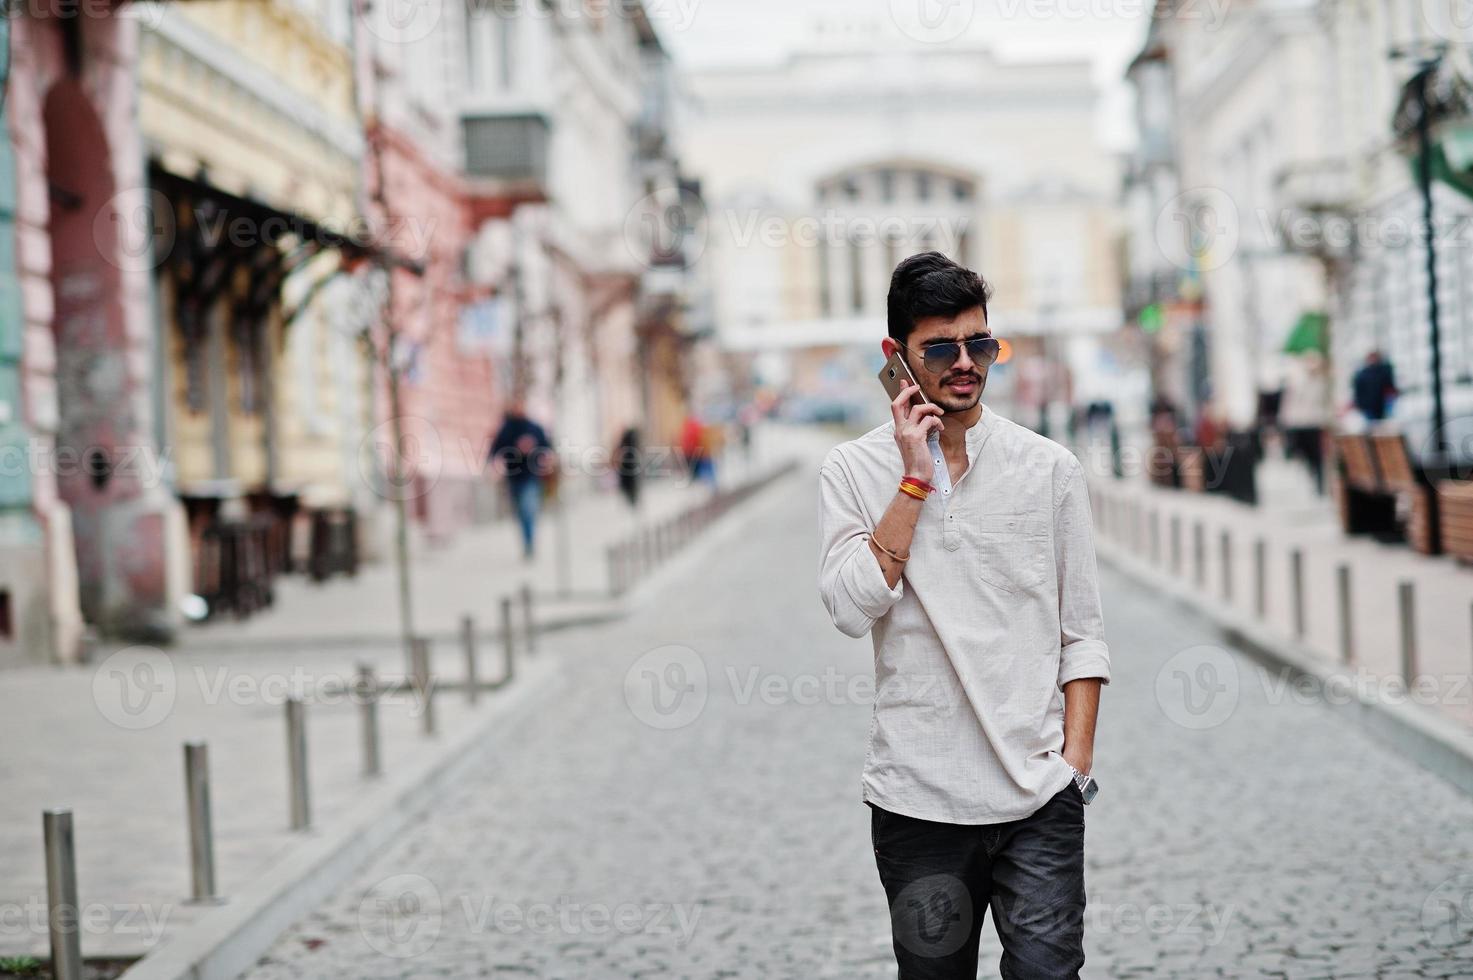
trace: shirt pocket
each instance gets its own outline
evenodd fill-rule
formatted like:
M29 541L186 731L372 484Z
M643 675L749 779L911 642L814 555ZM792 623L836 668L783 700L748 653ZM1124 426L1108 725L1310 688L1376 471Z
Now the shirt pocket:
M991 515L975 520L973 559L977 574L985 583L1010 593L1031 592L1043 585L1053 565L1052 550L1046 525L1039 519L1015 515Z

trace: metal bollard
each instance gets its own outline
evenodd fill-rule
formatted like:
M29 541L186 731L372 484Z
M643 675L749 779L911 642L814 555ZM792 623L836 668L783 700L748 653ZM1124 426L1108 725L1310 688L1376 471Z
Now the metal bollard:
M1294 635L1296 640L1303 640L1306 632L1304 592L1303 555L1302 548L1291 548L1290 558L1291 595Z
M474 705L479 700L479 689L475 625L473 617L466 615L461 619L461 636L465 665L465 681L468 703Z
M57 980L82 980L83 965L80 947L80 915L76 876L75 847L72 812L66 809L43 811L43 830L48 902L48 920L53 977Z
M1231 603L1233 599L1233 583L1234 571L1232 561L1232 544L1230 532L1225 529L1220 532L1219 541L1219 546L1221 569L1221 592L1224 602Z
M1205 527L1199 519L1194 525L1193 531L1194 577L1197 588L1205 588L1206 582L1206 542Z
M505 670L502 683L509 683L515 674L515 646L514 641L512 599L508 597L502 597L500 605L501 630L505 664Z
M1265 540L1261 538L1255 541L1254 557L1255 565L1255 607L1256 615L1261 619L1265 616L1267 605L1266 579L1267 575L1267 545Z
M521 601L524 632L524 648L529 656L537 653L536 637L536 626L534 614L534 601L533 592L530 584L523 584L521 591Z
M424 637L415 637L412 644L413 666L413 686L419 698L423 735L436 735L436 721L434 711L434 688L430 660L430 648L428 639Z
M1153 564L1159 565L1161 561L1161 548L1160 515L1159 510L1152 510L1149 522L1150 544L1150 556Z
M1410 580L1402 580L1398 586L1398 601L1401 642L1401 667L1403 679L1409 689L1417 682L1418 672L1415 621L1415 600L1414 583Z
M1170 530L1171 572L1175 575L1179 575L1182 570L1182 549L1180 515L1172 515L1170 519Z
M216 887L207 744L201 742L192 742L184 744L184 760L191 867L192 899L196 902L213 901L216 897Z
M378 711L379 685L373 666L365 663L358 666L357 686L360 702L362 766L362 775L368 779L380 776L382 771Z
M1351 664L1354 659L1351 568L1348 562L1342 562L1337 565L1337 588L1340 635L1340 651L1342 663Z
M305 723L305 709L301 700L295 696L287 698L285 703L286 713L290 800L290 827L294 830L303 830L310 827L310 806L308 777L307 746Z

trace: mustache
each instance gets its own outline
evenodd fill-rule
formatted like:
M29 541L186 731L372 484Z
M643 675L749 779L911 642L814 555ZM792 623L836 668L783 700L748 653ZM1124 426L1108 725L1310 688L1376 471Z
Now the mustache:
M980 383L982 379L980 374L969 371L967 372L958 372L946 375L941 379L940 384L945 385L957 380L968 379L974 380Z

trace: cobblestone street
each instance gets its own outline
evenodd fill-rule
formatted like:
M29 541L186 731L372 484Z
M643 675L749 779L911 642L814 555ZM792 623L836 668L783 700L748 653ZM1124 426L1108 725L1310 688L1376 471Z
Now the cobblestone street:
M431 814L319 909L292 927L249 975L254 980L343 977L893 977L886 908L868 845L869 817L857 794L869 715L870 643L845 639L829 625L816 593L812 480L788 480L741 515L745 534L707 557L700 575L662 592L623 623L559 636L567 693L506 732L493 764L435 804ZM1096 757L1102 793L1088 812L1087 976L1132 977L1473 977L1473 803L1221 644L1208 624L1106 570L1103 582L1116 681L1104 693ZM987 927L982 975L995 977L998 947Z

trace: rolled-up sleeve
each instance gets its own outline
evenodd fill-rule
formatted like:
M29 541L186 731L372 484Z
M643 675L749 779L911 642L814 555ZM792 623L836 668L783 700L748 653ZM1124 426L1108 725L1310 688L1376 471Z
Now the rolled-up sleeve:
M1090 500L1082 465L1071 457L1055 507L1055 548L1061 633L1061 652L1058 682L1061 687L1070 681L1087 678L1098 678L1108 684L1110 679L1110 655L1105 639L1096 561L1093 545Z
M888 586L878 560L866 542L872 530L866 519L857 495L840 461L832 455L820 470L820 526L821 548L819 581L821 596L835 626L849 637L861 637L901 598L903 591L901 581L893 589Z

